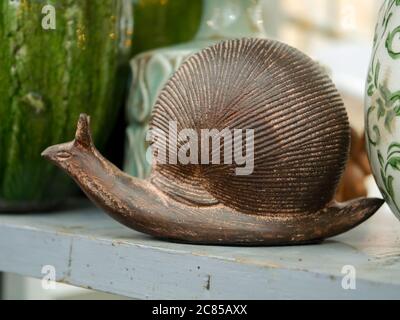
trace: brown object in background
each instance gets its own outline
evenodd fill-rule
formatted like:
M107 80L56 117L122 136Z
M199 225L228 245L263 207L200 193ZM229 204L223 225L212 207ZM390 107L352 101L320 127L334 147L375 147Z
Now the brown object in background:
M360 136L352 127L351 129L351 142L350 155L343 175L340 182L335 198L336 200L341 202L367 196L366 178L371 175L371 171L365 146L365 135Z
M131 228L160 238L191 243L235 245L276 245L314 243L350 230L372 216L383 203L383 199L359 199L346 203L336 203L333 199L348 156L349 138L349 123L341 98L330 79L315 62L298 50L276 41L259 39L242 39L225 41L191 56L176 72L160 94L154 109L151 127L157 134L164 133L166 138L173 138L177 132L169 132L171 122L176 124L178 131L191 128L199 138L203 129L216 129L221 133L225 129L254 130L254 166L254 170L245 176L237 173L244 166L229 162L218 164L186 164L172 160L155 164L150 179L141 181L122 172L100 155L92 142L88 115L80 115L75 141L51 147L43 152L43 156L64 170L76 181L91 200L121 223ZM169 150L166 139L155 150L158 154L173 155L177 150ZM209 158L219 150L222 156L226 141L220 141L221 150L207 148ZM177 148L181 151L188 141L178 134Z

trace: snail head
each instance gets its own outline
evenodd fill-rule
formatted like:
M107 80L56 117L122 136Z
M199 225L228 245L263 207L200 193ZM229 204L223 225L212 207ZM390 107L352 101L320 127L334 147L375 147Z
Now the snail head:
M46 159L52 162L61 168L71 173L71 168L80 165L88 161L83 161L87 156L92 154L94 147L90 130L90 117L85 114L81 114L79 118L75 139L70 142L56 145L50 147L43 151L41 155Z

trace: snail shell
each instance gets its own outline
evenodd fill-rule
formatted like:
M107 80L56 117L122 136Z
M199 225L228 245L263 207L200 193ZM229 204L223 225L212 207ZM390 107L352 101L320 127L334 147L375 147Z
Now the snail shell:
M242 39L226 41L204 50L188 59L168 82L160 94L152 116L151 128L160 130L168 137L170 120L176 122L178 131L188 128L195 129L199 137L202 129L254 129L254 172L250 175L239 176L235 172L236 164L206 165L192 165L172 164L156 165L153 172L152 181L175 198L204 205L218 202L242 212L261 215L280 213L305 213L319 210L332 200L348 155L350 130L347 115L340 96L331 80L314 61L299 51L280 42L261 39ZM178 138L178 150L188 141ZM168 143L163 151L169 156ZM224 147L221 139L221 154Z

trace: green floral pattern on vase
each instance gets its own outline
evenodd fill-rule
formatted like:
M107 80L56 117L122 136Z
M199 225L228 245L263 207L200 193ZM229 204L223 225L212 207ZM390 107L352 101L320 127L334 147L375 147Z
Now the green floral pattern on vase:
M379 18L376 27L371 62L368 75L365 105L365 117L368 154L375 179L383 196L395 214L400 219L400 103L400 0L386 0L383 4L379 13Z

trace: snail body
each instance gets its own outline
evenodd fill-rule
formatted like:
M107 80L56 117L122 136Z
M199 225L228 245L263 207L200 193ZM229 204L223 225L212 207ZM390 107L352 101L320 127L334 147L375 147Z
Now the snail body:
M334 203L333 197L348 156L350 137L350 130L346 112L339 94L329 78L316 63L296 49L275 41L258 39L242 39L225 41L204 50L188 59L171 78L161 93L155 106L150 129L168 135L171 121L175 123L178 131L189 128L200 136L203 129L213 129L221 132L225 129L254 130L254 168L250 175L237 175L237 163L209 164L192 164L170 161L176 155L168 142L159 145L158 153L166 154L166 163L155 163L149 180L140 180L123 173L101 156L92 143L88 116L80 115L75 141L51 147L42 154L70 174L89 197L118 221L136 230L161 238L194 243L256 245L278 245L316 242L349 230L370 217L384 202L380 199L359 199L343 204ZM183 136L177 135L177 149L188 143ZM217 152L223 152L222 138L219 149L209 151L210 159Z

